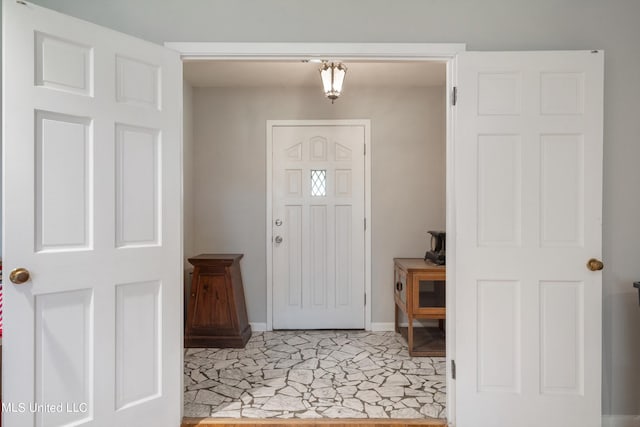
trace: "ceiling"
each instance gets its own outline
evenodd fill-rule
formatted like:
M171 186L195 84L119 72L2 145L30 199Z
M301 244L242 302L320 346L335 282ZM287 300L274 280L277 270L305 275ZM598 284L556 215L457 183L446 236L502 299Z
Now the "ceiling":
M184 79L195 87L316 87L321 85L319 74L320 63L293 61L225 61L198 60L184 62ZM417 87L444 86L446 79L446 66L445 62L425 61L417 61L405 62L398 61L394 62L351 62L345 63L348 69L345 81L345 87Z

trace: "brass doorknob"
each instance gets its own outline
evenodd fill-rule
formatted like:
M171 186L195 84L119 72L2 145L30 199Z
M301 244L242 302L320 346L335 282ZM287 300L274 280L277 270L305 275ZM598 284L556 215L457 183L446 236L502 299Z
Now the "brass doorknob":
M587 262L587 268L592 271L598 271L602 270L604 266L603 262L597 259L593 258Z
M18 285L22 284L26 282L30 279L30 274L28 270L24 268L16 268L10 272L10 274L9 278L11 282Z

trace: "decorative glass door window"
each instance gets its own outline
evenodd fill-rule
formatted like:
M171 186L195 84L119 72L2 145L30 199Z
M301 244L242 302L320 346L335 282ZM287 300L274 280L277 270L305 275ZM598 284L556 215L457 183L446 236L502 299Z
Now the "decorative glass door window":
M320 197L326 196L326 170L311 170L311 196L315 196Z

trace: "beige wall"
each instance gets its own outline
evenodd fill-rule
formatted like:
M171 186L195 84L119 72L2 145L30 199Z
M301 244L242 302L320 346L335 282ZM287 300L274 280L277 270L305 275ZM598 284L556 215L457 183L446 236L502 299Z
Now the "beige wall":
M184 82L183 85L183 232L185 267L189 268L189 264L186 259L194 255L194 240L195 232L194 227L195 223L194 218L194 187L193 183L194 177L194 147L193 98L193 89L188 83Z
M372 203L372 294L372 322L393 322L393 256L422 257L427 247L426 230L445 228L445 87L430 88L380 89L350 89L333 105L323 97L320 89L289 89L275 88L253 89L194 89L194 195L195 252L238 252L246 254L241 264L250 322L266 322L266 121L270 119L371 119Z

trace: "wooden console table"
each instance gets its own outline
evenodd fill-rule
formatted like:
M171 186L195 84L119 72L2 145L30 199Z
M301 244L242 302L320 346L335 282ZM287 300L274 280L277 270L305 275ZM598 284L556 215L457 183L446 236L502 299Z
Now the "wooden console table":
M446 318L446 267L437 265L419 258L394 258L394 268L395 284L394 288L395 310L395 330L400 333L407 339L410 356L445 356L445 337L444 322ZM414 328L414 319L434 319L439 321L439 327ZM408 319L408 327L402 329L399 325L399 310L405 313Z
M240 260L244 254L204 254L188 259L194 268L188 306L184 340L184 347L194 347L243 348L251 336L251 328L248 321L242 279L240 271Z

